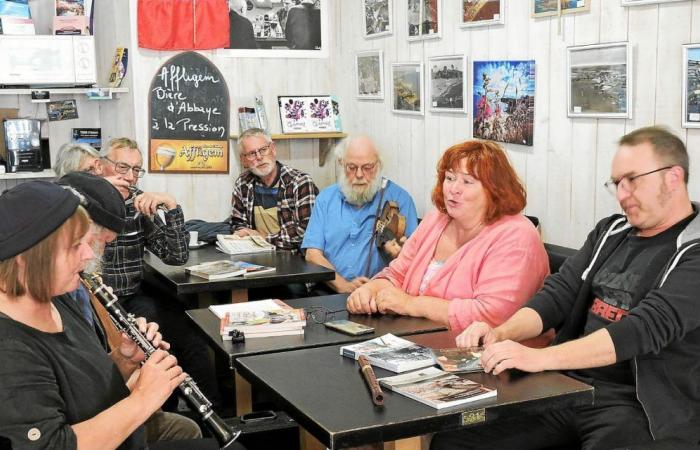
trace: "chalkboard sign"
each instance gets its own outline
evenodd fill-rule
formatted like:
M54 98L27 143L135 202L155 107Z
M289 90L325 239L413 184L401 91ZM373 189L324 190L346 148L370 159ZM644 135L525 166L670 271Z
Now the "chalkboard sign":
M167 173L229 173L229 95L227 85L220 71L205 57L195 52L186 52L174 56L159 68L151 83L149 104L150 122L149 171Z

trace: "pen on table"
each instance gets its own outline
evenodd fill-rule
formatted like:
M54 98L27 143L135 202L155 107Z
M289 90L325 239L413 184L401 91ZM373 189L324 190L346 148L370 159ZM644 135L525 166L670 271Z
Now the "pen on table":
M376 378L376 376L369 362L364 355L359 355L358 361L362 375L371 393L373 403L378 406L383 406L383 393L379 384Z
M220 326L220 332L222 335L224 331L229 322L229 314L227 311L221 319Z

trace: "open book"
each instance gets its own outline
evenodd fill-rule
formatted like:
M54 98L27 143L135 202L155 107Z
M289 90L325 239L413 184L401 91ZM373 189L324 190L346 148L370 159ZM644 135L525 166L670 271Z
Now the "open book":
M252 236L240 237L233 235L226 235L218 234L216 246L218 250L228 254L234 255L252 253L266 252L275 250L275 246L269 243L263 238L259 236Z
M360 355L364 355L372 365L386 369L398 373L434 365L435 363L430 349L390 334L386 334L380 337L360 343L341 347L340 354L357 360Z
M186 272L196 276L210 280L216 280L239 276L248 277L274 272L277 269L274 267L258 265L242 261L219 260L186 267Z
M428 368L405 374L377 379L381 386L438 409L447 408L496 396L498 391L486 387L481 384L441 370L434 367Z

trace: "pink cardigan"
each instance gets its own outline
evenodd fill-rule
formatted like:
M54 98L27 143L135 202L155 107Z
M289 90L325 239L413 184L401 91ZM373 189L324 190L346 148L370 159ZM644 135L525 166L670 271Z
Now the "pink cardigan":
M542 287L544 279L549 273L548 257L537 231L527 218L520 214L503 217L496 222L487 226L473 239L460 248L444 262L429 282L423 295L451 300L448 311L450 328L461 331L474 321L483 321L493 326L501 325ZM374 277L385 278L411 296L417 296L422 279L433 257L437 243L450 217L434 210L426 216L406 243L398 258Z

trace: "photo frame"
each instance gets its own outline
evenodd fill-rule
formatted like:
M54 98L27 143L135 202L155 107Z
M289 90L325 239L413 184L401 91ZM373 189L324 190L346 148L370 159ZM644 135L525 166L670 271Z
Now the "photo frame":
M232 19L230 48L215 50L216 55L224 57L287 58L325 58L329 56L330 18L329 9L333 3L329 0L304 0L300 5L292 6L292 2L280 2L279 7L269 6L272 2L247 2L254 6L241 15L233 11L229 12ZM233 19L244 24L236 26ZM250 25L252 25L252 37L250 31ZM312 27L307 27L310 20Z
M589 11L591 0L532 0L531 5L531 17L543 17L554 16L562 14L568 14Z
M473 61L472 78L473 137L521 145L532 146L534 141L535 73L536 64L534 60L491 60L491 61Z
M467 59L465 55L450 55L448 56L437 56L429 58L427 71L428 81L428 89L426 95L428 98L431 112L467 113Z
M682 128L700 128L700 44L688 44L683 46L683 68L682 91Z
M423 90L424 86L423 63L409 62L392 64L392 111L401 114L424 115L424 107Z
M393 17L392 0L362 0L363 7L364 27L364 37L368 39L391 35L393 31Z
M628 42L612 43L567 47L567 96L568 100L567 115L573 117L620 118L627 119L631 118L632 92L632 51Z
M304 95L302 96L278 96L279 111L281 122L281 129L284 134L303 133L319 133L327 132L329 133L341 131L341 124L337 101L333 96L327 95Z
M356 53L356 60L355 68L356 76L356 96L358 99L379 100L384 98L384 71L383 50L372 50Z
M414 41L441 37L442 24L441 20L442 14L442 0L406 0L408 9L407 12L407 21L408 41Z
M470 0L461 0L462 7L461 14L461 27L466 28L482 26L499 25L504 24L505 14L505 0L488 0L485 2L478 2Z
M653 4L668 3L682 1L684 0L621 0L621 5L626 7L631 6Z

